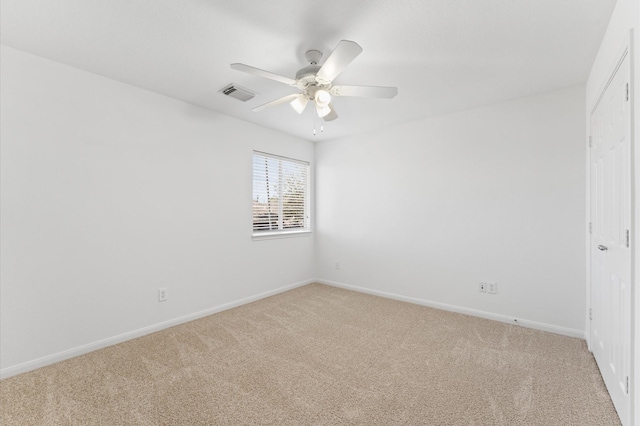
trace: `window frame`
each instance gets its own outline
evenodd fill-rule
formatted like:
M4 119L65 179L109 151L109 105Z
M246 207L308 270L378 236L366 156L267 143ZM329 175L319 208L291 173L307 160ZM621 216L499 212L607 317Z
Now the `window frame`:
M292 158L257 150L252 151L252 239L255 240L308 236L312 233L311 222L311 165L309 161ZM276 160L278 167L278 180L277 184L278 200L277 221L278 229L258 230L255 229L255 212L257 199L256 182L258 182L260 177L266 177L269 171L265 172L265 176L256 176L256 157L267 159ZM299 167L302 166L305 176L303 200L304 215L303 219L304 223L303 227L284 228L283 215L284 210L283 197L280 195L283 194L285 185L283 177L283 163L288 163L289 166Z

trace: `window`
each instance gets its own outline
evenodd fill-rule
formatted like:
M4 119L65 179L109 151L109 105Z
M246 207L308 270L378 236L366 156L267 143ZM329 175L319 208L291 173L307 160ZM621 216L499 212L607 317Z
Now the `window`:
M261 236L291 234L310 231L309 208L309 163L255 151L253 155L253 236Z

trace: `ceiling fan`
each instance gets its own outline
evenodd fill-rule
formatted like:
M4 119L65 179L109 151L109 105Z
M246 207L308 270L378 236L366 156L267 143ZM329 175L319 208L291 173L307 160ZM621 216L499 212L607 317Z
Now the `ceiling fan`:
M310 100L315 104L317 115L326 121L334 120L339 117L331 103L332 96L370 97L379 98L394 98L398 91L396 87L364 86L332 85L333 80L362 52L362 48L355 42L346 40L341 40L333 51L322 65L318 65L323 53L317 50L308 50L305 55L310 64L297 72L294 79L276 74L244 64L238 63L231 64L231 68L240 71L266 78L299 88L303 92L288 95L257 107L252 111L261 111L267 108L289 102L293 109L301 115Z

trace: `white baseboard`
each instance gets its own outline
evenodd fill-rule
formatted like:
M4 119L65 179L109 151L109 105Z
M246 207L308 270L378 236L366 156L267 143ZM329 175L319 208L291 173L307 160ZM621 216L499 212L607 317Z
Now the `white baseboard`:
M249 303L315 282L354 291L425 306L512 324L582 339L586 338L584 330L572 329L493 313L420 299L343 283L320 279L311 279L292 284L235 301L220 305L125 333L77 347L5 368L0 370L0 379L2 379L33 370L78 356L100 349L194 320Z
M411 303L463 314L521 326L528 328L544 331L576 338L585 339L585 332L582 330L567 328L549 324L488 312L436 302L396 294L327 280L320 279L316 279L315 282L354 291Z
M3 379L46 366L129 340L149 334L171 327L243 305L293 289L302 286L315 282L315 280L306 280L235 301L227 303L152 325L70 349L12 366L4 368L0 370L0 379Z

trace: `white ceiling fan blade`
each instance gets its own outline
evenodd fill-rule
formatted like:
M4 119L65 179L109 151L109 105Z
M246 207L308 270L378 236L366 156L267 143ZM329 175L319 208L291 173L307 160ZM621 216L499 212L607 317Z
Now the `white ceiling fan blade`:
M234 63L230 65L232 69L244 72L255 75L261 77L273 80L289 85L294 86L296 85L296 80L276 74L260 69L254 67L239 63Z
M292 94L275 100L257 107L253 108L252 111L257 112L259 112L265 109L282 104L287 102L291 102L293 100L298 98L299 94Z
M291 101L291 105L294 110L299 114L300 114L304 111L309 100L307 96L303 93L298 95L297 96L297 97Z
M329 104L329 107L331 111L325 116L323 118L324 121L332 121L338 118L338 116L335 110L331 104Z
M392 98L396 96L398 92L397 87L364 86L352 86L339 85L331 87L330 91L332 95L337 96L367 97L382 98Z
M355 42L346 40L341 40L318 71L316 75L317 81L322 84L328 84L336 77L362 52L362 48Z

